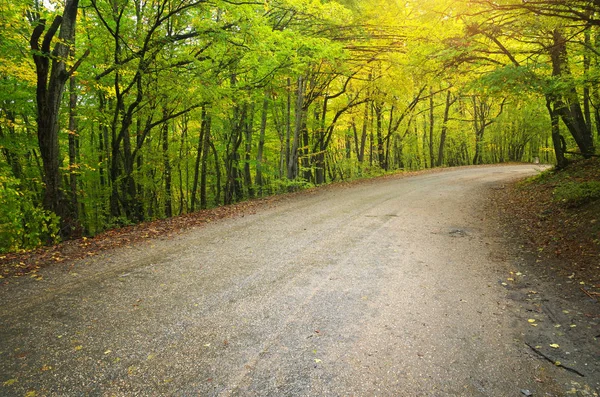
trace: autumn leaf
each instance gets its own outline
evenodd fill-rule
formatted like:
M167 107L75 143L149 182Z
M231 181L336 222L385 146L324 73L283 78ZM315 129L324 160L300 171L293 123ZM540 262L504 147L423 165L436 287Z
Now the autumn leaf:
M11 379L10 379L4 382L3 381L3 386L10 386L14 384L19 380L15 378Z

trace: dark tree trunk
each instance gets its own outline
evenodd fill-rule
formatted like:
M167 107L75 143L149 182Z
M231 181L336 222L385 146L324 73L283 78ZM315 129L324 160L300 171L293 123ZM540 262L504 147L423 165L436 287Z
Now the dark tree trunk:
M376 126L377 148L377 159L379 167L386 170L384 147L383 130L383 103L378 103L374 105L374 109L376 121Z
M447 133L448 126L447 125L449 118L449 114L450 108L457 98L453 99L451 94L448 90L446 97L446 101L443 120L442 125L440 136L440 141L438 151L438 156L436 165L439 167L443 166L445 144Z
M60 217L61 223L60 234L64 237L69 237L74 229L76 219L70 211L62 190L60 170L60 156L58 139L60 106L66 83L79 64L79 61L67 71L66 61L69 57L69 46L74 44L75 28L78 6L78 0L66 0L63 16L56 16L45 35L40 46L40 39L46 28L45 20L40 20L34 29L30 41L31 47L36 68L37 87L36 92L37 114L37 130L38 142L43 165L43 178L45 185L43 204L46 209L52 211ZM59 28L58 40L51 55L50 46Z
M209 139L208 141L213 155L215 170L216 179L215 183L216 189L214 201L215 205L220 205L221 189L221 170L220 166L218 153L215 146L213 141ZM210 135L210 128L206 136L209 137Z
M179 155L177 163L178 176L179 180L179 206L178 215L181 215L188 210L188 203L187 198L190 196L187 194L187 188L189 185L189 170L187 165L188 163L186 160L186 180L185 184L186 188L186 192L184 193L183 171L182 166L182 160L188 157L189 153L187 149L187 145L188 125L188 120L186 116L184 116L182 125L181 138L179 148Z
M559 115L556 111L551 97L547 95L546 98L546 106L548 110L550 116L551 122L552 140L557 163L556 167L559 169L562 169L566 167L568 163L567 159L565 157L563 144L564 140L560 133L559 120Z
M574 139L582 154L586 157L590 157L594 152L594 148L591 130L588 129L587 123L579 101L579 97L572 79L571 73L568 67L566 41L560 30L556 29L553 32L553 44L550 48L550 53L553 69L553 76L558 77L562 77L567 84L561 95L556 95L554 101L554 111L558 113Z
M291 123L291 101L292 103L291 94L292 89L291 84L291 80L289 77L287 80L287 90L286 113L286 124L285 147L285 165L287 173L288 179L294 179L290 177L289 169L291 158Z
M69 120L68 135L69 157L69 174L70 196L70 211L74 219L79 219L79 212L77 180L78 171L79 143L79 136L77 114L77 104L76 81L75 77L71 75L69 82ZM78 233L82 233L80 229Z
M293 180L297 178L298 174L298 156L299 146L303 123L304 115L303 103L304 101L304 89L305 83L303 77L298 77L295 110L295 117L294 134L288 163L287 176L288 180Z
M194 212L196 203L197 194L197 190L200 173L200 167L203 156L205 156L204 149L204 143L205 139L207 118L206 112L206 108L204 105L202 108L201 118L202 118L198 141L194 171L194 177L192 185L191 201L190 206L192 212Z
M261 197L263 194L263 187L264 183L262 171L263 161L263 154L265 142L265 135L266 131L267 121L269 102L268 94L265 93L265 97L263 101L259 139L257 151L256 178L256 183L258 187L258 193Z
M172 217L172 168L169 155L169 122L164 122L162 129L162 143L163 159L164 171L165 193L165 201L164 206L165 216L169 218ZM168 114L166 107L163 111L164 118L166 118Z
M485 111L484 106L486 106L483 102L478 105L476 96L472 96L473 106L473 114L474 116L473 123L475 134L475 153L471 164L477 165L481 164L482 160L482 154L481 156L483 136L485 131L485 123L483 118L483 114Z
M244 179L244 183L246 187L247 193L249 198L253 198L255 194L254 189L252 178L250 165L252 158L252 143L253 133L254 107L252 104L250 107L249 114L244 121L245 143L244 173L243 172Z
M301 131L303 147L301 150L302 155L301 162L303 170L302 171L304 181L312 181L312 171L311 167L310 154L309 150L310 140L308 128L305 122L303 120ZM306 113L306 109L305 109L303 113Z
M211 119L210 115L207 115L204 131L203 143L202 152L200 186L200 205L201 209L206 209L208 201L207 196L207 179L208 157L208 151L211 146L211 140L210 135L211 131ZM216 172L218 176L217 181L217 186L220 186L220 169L218 166L218 161L219 160L215 159Z
M428 146L429 152L430 168L433 168L435 166L434 145L434 98L433 90L430 86L429 109L429 137Z
M14 177L22 181L23 177L23 169L18 155L12 150L5 146L4 145L1 149L2 152L13 173ZM8 126L8 131L9 137L6 136L3 131L2 126L0 126L0 139L9 139L14 140L14 133L15 117L14 113L9 111L5 110L6 119L10 122Z
M224 204L227 205L235 202L242 198L242 186L240 180L241 177L239 168L240 164L240 158L239 149L242 144L246 120L247 104L243 104L240 109L239 106L234 109L230 132L228 137L225 158L225 168L226 174L224 198Z
M584 43L586 48L584 50L583 57L584 77L585 79L583 91L584 116L587 129L592 136L592 127L591 110L590 106L591 100L590 87L589 78L590 78L589 74L591 63L590 56L588 48L591 48L591 36L588 28L584 33Z

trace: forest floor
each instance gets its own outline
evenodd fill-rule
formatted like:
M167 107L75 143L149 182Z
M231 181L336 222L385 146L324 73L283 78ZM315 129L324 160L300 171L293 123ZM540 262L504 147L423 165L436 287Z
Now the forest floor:
M509 235L517 241L521 252L525 252L540 274L558 284L562 283L576 286L579 291L592 299L600 300L600 158L573 162L567 169L560 171L549 170L538 176L504 186L496 191L492 198L491 208L496 208Z

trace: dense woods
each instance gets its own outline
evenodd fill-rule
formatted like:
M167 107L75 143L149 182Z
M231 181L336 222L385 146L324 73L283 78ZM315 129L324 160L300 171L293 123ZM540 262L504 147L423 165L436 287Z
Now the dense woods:
M29 248L61 238L95 234L109 228L316 185L399 170L516 161L542 161L566 167L570 158L595 156L600 124L600 4L590 0L555 0L524 2L520 0L325 1L319 0L210 1L206 0L11 0L0 3L0 252Z

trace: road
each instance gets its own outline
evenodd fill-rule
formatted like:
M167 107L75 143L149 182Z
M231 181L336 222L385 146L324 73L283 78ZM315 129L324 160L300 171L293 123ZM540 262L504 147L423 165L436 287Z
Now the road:
M0 289L0 395L113 396L230 396L520 396L522 388L538 395L561 395L569 378L567 372L535 356L522 342L522 322L517 320L502 281L509 277L510 259L502 259L502 238L487 226L483 206L486 195L505 182L537 173L536 166L519 165L460 169L403 178L386 178L348 186L329 187L290 197L255 213L228 219L175 236L116 250L67 266L44 270L42 280L27 279Z

